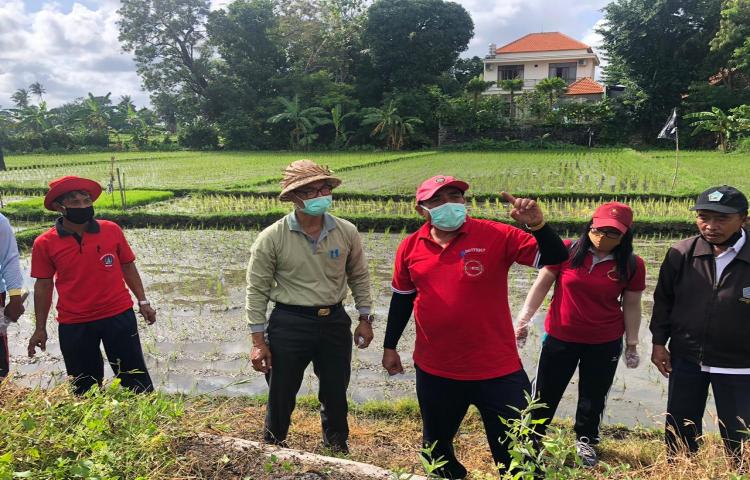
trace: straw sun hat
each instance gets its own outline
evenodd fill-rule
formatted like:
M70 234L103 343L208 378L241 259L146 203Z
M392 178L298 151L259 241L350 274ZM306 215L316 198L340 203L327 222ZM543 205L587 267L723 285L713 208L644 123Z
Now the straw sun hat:
M310 160L305 159L295 161L286 167L283 173L283 178L280 183L282 189L279 198L285 201L290 200L289 194L294 190L314 182L321 180L326 180L331 184L333 188L337 187L341 184L341 180L333 175L331 171L328 167L319 165Z

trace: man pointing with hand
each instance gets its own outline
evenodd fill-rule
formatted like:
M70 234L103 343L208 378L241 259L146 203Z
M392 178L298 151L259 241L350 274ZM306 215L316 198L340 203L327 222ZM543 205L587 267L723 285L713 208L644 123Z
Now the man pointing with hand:
M416 343L413 356L416 372L416 387L423 423L423 440L425 445L435 444L432 454L433 459L443 458L447 463L435 474L450 479L464 478L468 472L455 456L452 441L470 405L475 405L481 414L494 461L507 469L510 458L505 440L506 428L499 419L518 417L514 408L524 408L524 392L530 392L530 384L517 351L507 292L508 271L513 263L536 267L558 264L566 260L568 253L557 233L545 223L541 209L534 200L514 197L503 191L502 196L512 207L510 215L528 231L498 222L467 217L464 196L469 184L449 176L439 175L422 182L416 193L416 210L427 220L421 229L404 239L397 251L392 286L393 291L384 343L383 366L392 375L404 372L396 347L413 310L416 323Z

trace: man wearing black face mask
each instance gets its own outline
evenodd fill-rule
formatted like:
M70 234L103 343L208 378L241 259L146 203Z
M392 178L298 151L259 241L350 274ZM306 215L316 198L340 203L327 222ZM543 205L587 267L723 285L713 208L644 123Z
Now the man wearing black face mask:
M133 253L119 226L112 222L94 219L93 203L101 193L102 189L98 182L68 175L52 182L44 201L45 207L62 215L53 227L35 240L32 251L31 276L36 279L34 294L36 329L29 342L28 355L33 357L37 347L45 351L47 338L46 324L52 300L53 287L58 291L57 308L60 346L68 375L72 377L76 393L83 394L93 386L102 383L104 371L100 348L103 344L110 365L123 386L139 392L147 392L154 389L146 367L139 339L137 324L129 288L138 300L140 312L149 325L155 322L157 315L146 298Z
M750 247L745 226L748 210L748 201L744 194L731 186L712 187L701 194L693 208L697 212L696 223L700 234L677 243L668 252L661 268L654 296L654 305L650 328L653 335L652 361L669 382L666 428L666 439L670 454L682 450L697 451L709 385L713 391L720 425L719 429L727 450L738 465L741 461L743 442L747 444L750 419Z

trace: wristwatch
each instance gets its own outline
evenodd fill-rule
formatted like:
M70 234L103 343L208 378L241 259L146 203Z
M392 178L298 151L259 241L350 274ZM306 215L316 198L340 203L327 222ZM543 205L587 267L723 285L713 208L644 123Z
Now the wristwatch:
M375 319L375 315L371 314L360 314L359 319L361 321L365 321L370 324L372 324Z
M142 300L138 302L139 306L150 305L150 301L146 300Z

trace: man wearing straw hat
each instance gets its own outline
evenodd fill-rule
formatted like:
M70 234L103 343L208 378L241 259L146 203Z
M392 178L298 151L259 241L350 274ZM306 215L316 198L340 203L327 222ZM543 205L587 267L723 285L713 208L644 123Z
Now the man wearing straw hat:
M285 168L280 199L293 203L294 211L261 232L252 247L247 272L246 312L252 335L253 346L251 355L253 368L266 374L269 390L264 439L268 443L285 445L291 416L306 367L312 362L318 380L324 445L337 452L348 453L347 391L351 369L352 342L360 348L367 348L373 338L372 327L370 282L366 259L357 229L349 222L326 213L332 202L332 190L341 184L341 180L333 176L330 170L309 160L297 160ZM351 290L359 316L359 323L352 337L351 320L341 304L347 294L347 285ZM266 321L268 300L276 303L270 316Z
M153 391L153 385L146 367L140 343L130 290L138 300L140 313L150 326L156 321L156 315L145 295L144 290L135 262L135 257L120 227L113 222L94 219L93 202L101 195L102 187L95 181L73 176L66 176L51 182L44 200L44 207L61 214L54 226L36 239L32 249L31 276L36 279L34 293L36 328L29 342L28 354L33 357L37 347L45 351L47 339L46 323L52 301L53 289L58 290L57 316L60 347L68 375L72 377L76 394L82 394L103 381L104 368L100 348L102 343L111 367L123 386L138 392Z

